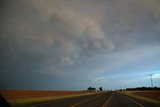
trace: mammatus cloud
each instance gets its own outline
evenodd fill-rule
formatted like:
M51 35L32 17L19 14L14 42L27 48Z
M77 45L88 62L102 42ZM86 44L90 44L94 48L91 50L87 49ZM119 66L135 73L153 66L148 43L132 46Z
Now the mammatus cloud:
M160 52L160 17L159 0L142 0L138 1L118 0L103 0L97 1L83 0L79 1L73 0L68 1L60 0L22 0L11 1L9 0L2 0L0 11L1 18L0 22L1 34L0 40L1 44L0 49L1 51L0 56L2 60L0 61L2 78L0 81L4 84L6 79L11 78L15 78L17 74L22 76L29 75L31 76L23 78L18 77L15 81L22 80L30 84L29 80L34 81L34 77L38 77L38 80L53 81L57 80L58 82L53 83L53 88L59 84L68 84L71 78L76 81L74 85L78 83L83 87L87 86L89 84L93 84L99 78L104 78L103 83L107 84L110 80L107 78L113 78L108 76L112 74L124 74L128 72L132 73L143 72L149 72L154 69L158 69L159 63L158 59L160 58L159 54ZM120 81L120 77L116 79L115 84L119 84L116 81ZM15 77L9 74L15 72ZM84 81L89 81L84 84L83 86ZM44 78L44 74L48 79ZM10 75L9 78L5 75ZM12 84L9 82L5 84ZM102 76L106 74L106 77Z

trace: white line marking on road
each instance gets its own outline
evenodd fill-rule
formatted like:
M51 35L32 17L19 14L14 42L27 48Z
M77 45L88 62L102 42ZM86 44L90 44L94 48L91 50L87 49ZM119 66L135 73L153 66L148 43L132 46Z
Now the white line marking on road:
M54 100L54 99L48 102L45 102L41 104L37 104L29 106L30 107L37 107L50 104L55 103L63 102L69 100L67 99L60 99Z
M109 103L113 94L112 92L112 94L109 98L109 99L106 100L102 107L107 107L107 106Z
M102 94L91 98L78 103L72 105L69 107L74 107L87 102L92 100L96 98L102 96L100 95L104 95Z
M133 102L141 107L145 107L143 105L135 101L128 97L124 95L123 96Z

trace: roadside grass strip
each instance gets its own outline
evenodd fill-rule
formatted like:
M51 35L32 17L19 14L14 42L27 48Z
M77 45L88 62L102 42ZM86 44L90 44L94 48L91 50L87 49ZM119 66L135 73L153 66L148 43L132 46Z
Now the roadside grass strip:
M63 99L68 98L77 97L81 96L85 96L93 94L93 93L89 94L80 94L70 95L58 96L44 97L31 98L19 99L8 100L9 103L14 107L18 106L29 105L41 103L45 103L46 101L46 103L52 101Z
M78 103L71 105L69 106L71 107L75 107L82 104L92 100L98 97L102 96L102 94L91 98Z
M112 94L105 102L102 107L107 107L107 106L109 103L113 94L112 92Z
M140 106L141 107L145 107L143 105L135 101L128 97L124 95L123 96L131 101L136 104Z
M149 102L159 107L160 107L160 101L148 98L140 96L129 94L131 93L125 92L120 92L120 93L130 96L134 98L136 98L145 102Z

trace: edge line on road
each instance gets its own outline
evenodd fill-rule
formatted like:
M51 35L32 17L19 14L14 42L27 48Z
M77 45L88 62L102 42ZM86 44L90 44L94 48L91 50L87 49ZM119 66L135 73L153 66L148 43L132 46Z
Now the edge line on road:
M74 107L87 102L101 96L102 95L104 94L100 94L100 95L93 97L89 99L83 101L69 106L70 107Z
M125 95L122 95L128 99L141 107L145 107L143 105L133 100Z
M41 104L34 104L28 107L33 107L42 106L48 104L56 103L59 102L57 103L62 102L69 100L68 99L67 97L66 99L64 99L52 100L48 102L45 102Z
M113 92L110 97L106 100L102 107L107 107L107 106L109 103L113 94Z

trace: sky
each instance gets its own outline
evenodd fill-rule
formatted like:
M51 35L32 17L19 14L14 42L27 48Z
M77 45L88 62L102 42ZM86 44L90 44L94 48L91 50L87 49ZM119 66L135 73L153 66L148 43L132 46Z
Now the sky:
M0 3L0 89L24 89L47 90L84 90L91 86L97 88L102 87L107 90L145 86L150 88L151 84L149 74L152 74L153 84L155 86L160 87L160 0L1 0Z

